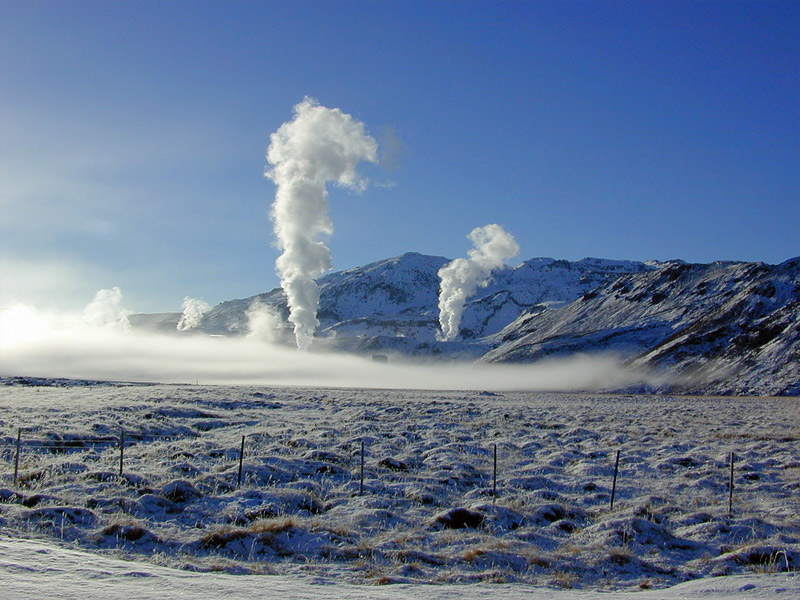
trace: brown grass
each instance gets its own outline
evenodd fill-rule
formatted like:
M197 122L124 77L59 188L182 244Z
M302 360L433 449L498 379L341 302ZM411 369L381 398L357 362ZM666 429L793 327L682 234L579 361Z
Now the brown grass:
M200 547L206 549L222 549L232 542L242 539L249 536L251 532L245 529L237 529L225 527L214 531L202 537Z
M244 531L260 535L264 533L276 535L299 528L296 520L291 517L285 517L287 518L265 520L257 521Z
M465 551L462 555L463 560L467 562L472 562L476 559L486 554L485 550L478 548L472 548Z
M528 557L528 561L530 565L537 566L543 568L549 568L551 564L550 560L537 553L533 553Z
M552 575L549 581L556 586L567 589L571 589L579 581L579 577L576 573L567 571L555 571Z

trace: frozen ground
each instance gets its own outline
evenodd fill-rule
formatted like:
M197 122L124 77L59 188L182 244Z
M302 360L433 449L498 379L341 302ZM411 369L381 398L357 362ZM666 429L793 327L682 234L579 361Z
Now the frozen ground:
M606 600L619 594L581 590L555 590L549 587L514 584L505 585L473 584L468 589L457 585L420 586L412 584L372 587L349 585L325 586L294 577L280 576L237 575L180 571L146 563L137 564L105 556L101 557L36 541L4 539L0 540L0 579L5 600L28 600L32 598L80 598L84 600L106 600L111 597L132 600L172 599L199 600L214 598L250 600L255 597L288 598L295 600L451 600L469 597L478 600L542 600L551 599ZM635 592L635 600L746 599L792 599L800 597L800 577L794 574L751 575L700 579L667 589Z
M265 587L297 597L426 598L456 597L465 588L419 583L470 584L470 597L507 598L568 588L571 597L608 597L603 591L660 589L687 582L666 592L640 592L636 597L699 597L717 589L721 596L798 595L794 573L800 566L800 412L797 398L715 398L600 395L154 385L78 385L74 382L6 380L0 389L0 572L13 597L23 597L23 580L39 586L44 597L60 578L124 587L128 598L163 590L162 598L219 589L242 597ZM729 452L736 452L733 516L728 516ZM621 457L614 509L609 505L616 451ZM18 482L13 481L18 427L23 427ZM237 487L242 436L246 436L242 486ZM119 428L125 431L123 474L120 478ZM494 445L497 449L497 497L492 496ZM365 450L363 495L360 478L361 441ZM100 555L88 565L85 552ZM376 589L362 584L397 584Z

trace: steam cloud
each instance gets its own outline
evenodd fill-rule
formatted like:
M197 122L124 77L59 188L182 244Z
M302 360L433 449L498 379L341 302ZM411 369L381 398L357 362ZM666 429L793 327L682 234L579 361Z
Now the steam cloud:
M367 185L356 172L356 165L363 160L377 163L377 142L365 132L364 125L338 109L331 109L321 106L312 98L306 98L294 107L294 120L284 123L272 136L266 159L272 167L266 174L278 186L271 213L277 245L282 253L275 263L289 306L289 320L293 326L297 347L304 350L310 346L319 322L316 317L320 291L314 279L332 267L330 251L319 237L333 232L328 213L325 184L329 181L356 190L363 190Z
M275 308L268 304L256 299L250 305L246 311L246 315L248 320L248 330L247 337L272 343L276 343L284 341L285 323Z
M211 306L203 300L185 297L183 301L182 308L183 313L177 325L177 330L182 331L187 331L196 328L200 323L204 314L210 310Z
M112 327L127 330L130 328L128 317L133 312L122 308L122 293L119 287L114 287L110 289L102 289L97 292L93 300L84 308L83 317L85 322L90 325L100 327Z
M514 256L519 252L519 247L512 235L506 232L500 225L492 224L472 230L468 237L474 243L474 248L468 252L469 259L458 258L439 269L440 284L439 305L441 334L436 336L442 341L451 341L458 335L460 322L467 299L475 293L478 287L485 287L490 283L492 271L502 266L505 260Z

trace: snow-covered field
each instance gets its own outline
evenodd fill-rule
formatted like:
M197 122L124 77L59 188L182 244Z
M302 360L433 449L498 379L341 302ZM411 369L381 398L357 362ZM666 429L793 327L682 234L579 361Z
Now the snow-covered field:
M651 597L698 597L715 589L719 597L783 593L795 598L800 587L793 574L800 566L800 406L797 398L731 398L167 385L130 385L5 379L0 391L0 576L13 597L23 597L23 582L41 586L41 596L62 577L125 586L127 597L141 597L155 585L178 597L191 588L222 590L241 598L265 587L296 597L455 597L463 587L414 585L423 583L470 584L471 597L510 598L565 589L592 597L604 590L663 588L699 579ZM728 516L729 453L735 452L733 516ZM613 510L609 508L616 451L621 459ZM18 479L14 484L17 435L22 426ZM241 486L237 486L242 436L245 448ZM123 473L120 477L120 430L124 430ZM493 478L495 445L497 449L496 498ZM398 584L385 588L365 588L362 584ZM363 491L361 480L361 442L364 446ZM84 565L70 576L67 564ZM86 556L103 555L88 565Z

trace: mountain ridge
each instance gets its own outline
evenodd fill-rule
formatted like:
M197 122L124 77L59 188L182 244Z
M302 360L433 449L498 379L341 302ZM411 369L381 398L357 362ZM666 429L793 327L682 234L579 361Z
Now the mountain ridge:
M797 394L800 389L800 260L796 258L774 266L758 263L717 262L708 264L670 263L648 273L622 277L593 291L560 310L535 314L524 314L498 334L496 346L481 358L487 362L528 362L570 354L610 351L627 357L631 365L687 378L687 390L696 393ZM704 371L702 380L692 376Z
M524 311L540 305L560 305L570 301L603 282L616 278L621 274L653 268L643 263L589 258L574 262L549 258L533 258L515 267L505 266L493 272L491 281L468 300L462 319L460 337L454 342L439 342L436 338L438 322L439 269L450 261L446 258L409 252L399 256L370 263L364 266L327 274L317 279L320 288L318 342L333 348L350 352L370 352L383 351L410 354L476 358L490 348L484 337L497 333ZM285 296L280 288L245 299L223 302L206 314L200 328L211 333L242 333L247 331L246 310L255 300L273 307L286 322L288 313Z
M613 352L633 366L658 371L684 383L653 389L660 392L772 394L800 394L800 264L800 258L789 259L779 265L734 261L691 263L680 260L639 262L588 257L575 262L540 256L496 270L487 286L479 289L465 306L459 337L451 342L438 341L438 270L450 261L446 258L412 252L319 277L320 297L316 348L369 355L377 353L428 360L478 359L484 362L531 362L551 357ZM292 338L284 292L279 288L255 296L223 302L206 313L195 331L215 335L246 335L250 330L248 311L254 303L271 308L281 324L272 330L273 340L291 346ZM163 331L174 330L180 314L132 315L133 327L151 327Z

